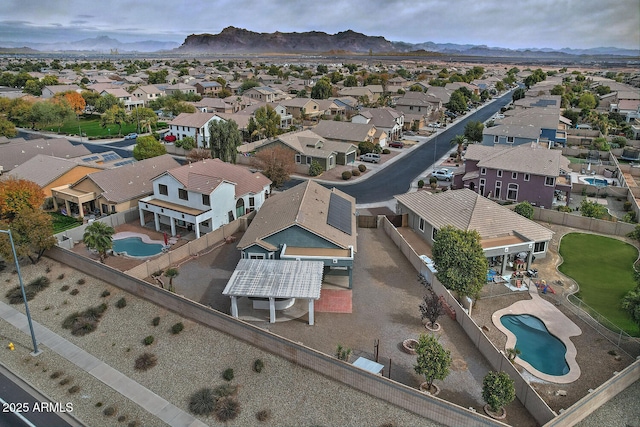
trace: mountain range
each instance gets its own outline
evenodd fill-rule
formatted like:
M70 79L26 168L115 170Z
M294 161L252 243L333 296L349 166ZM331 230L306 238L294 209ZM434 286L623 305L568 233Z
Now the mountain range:
M623 49L612 47L600 47L588 49L574 49L570 48L556 49L546 48L512 49L482 45L426 42L414 44L399 41L393 42L379 36L370 36L349 30L333 34L315 31L296 33L259 33L235 27L227 27L218 34L193 34L188 36L181 45L171 42L150 40L135 42L122 42L106 36L85 39L73 42L49 43L18 43L0 42L0 53L5 52L25 53L34 50L38 52L84 52L109 53L116 50L120 53L211 54L290 53L310 53L315 54L328 53L365 54L369 53L398 55L415 54L430 54L500 57L570 58L570 56L607 56L640 57L640 49Z

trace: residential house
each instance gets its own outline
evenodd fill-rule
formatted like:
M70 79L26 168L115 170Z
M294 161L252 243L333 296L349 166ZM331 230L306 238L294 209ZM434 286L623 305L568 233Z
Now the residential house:
M130 111L138 107L144 107L144 100L139 100L135 97L134 97L122 88L109 88L104 90L99 94L102 96L109 94L115 97L124 104L126 110Z
M368 103L373 103L377 101L379 94L374 93L369 86L362 87L344 87L337 92L340 97L352 97L359 100L365 98Z
M357 248L355 199L334 188L330 189L310 180L269 198L258 212L237 245L243 259L265 259L286 260L291 262L312 260L324 262L325 275L348 276L348 287L352 288L352 281L354 258Z
M153 85L144 85L136 88L131 94L133 98L139 101L142 101L144 106L147 107L151 101L154 101L163 96L164 96L164 92L160 90L157 86Z
M522 268L529 269L534 258L544 258L553 235L552 231L468 189L460 189L437 193L421 191L394 196L397 202L396 212L404 216L403 222L430 245L434 244L439 230L447 225L463 231L476 230L480 236L480 243L491 267L496 269L503 276L509 267L516 268L519 261Z
M81 94L82 90L78 85L72 84L67 85L53 85L43 86L41 98L48 99L53 98L56 94L61 93L73 91Z
M288 113L297 119L305 118L309 119L316 118L324 114L324 111L320 110L318 102L316 100L308 98L292 98L279 101L279 104L285 107Z
M554 109L536 108L537 109L515 110L509 110L510 115L505 114L505 118L496 120L495 119L494 126L483 128L483 135L482 144L489 146L505 144L509 146L513 146L527 144L544 141L550 143L551 145L560 144L564 146L566 142L568 128L565 121L561 120L559 112Z
M223 87L219 82L215 81L202 81L204 82L199 82L194 85L196 92L204 97L216 97L222 91Z
M171 95L176 92L181 92L185 94L195 94L197 89L193 86L185 83L178 83L176 84L169 85L164 88L164 92L168 95ZM170 81L172 80L167 80Z
M527 201L534 205L549 208L560 199L569 200L571 191L571 183L568 176L570 161L562 155L561 150L552 150L540 144L521 145L512 147L498 146L492 147L475 144L468 146L464 159L463 173L454 175L454 188L467 188L483 196L500 201L520 202Z
M189 104L193 105L196 109L202 112L211 113L226 113L228 114L233 113L233 106L230 104L219 98L204 97L199 101L189 102Z
M176 235L177 227L195 232L196 238L200 237L202 233L210 232L254 210L259 210L269 195L271 181L259 172L252 172L247 168L224 162L219 159L208 159L198 162L170 169L153 178L153 195L142 199L138 203L141 225L146 225L145 212L153 212L153 224L156 230L160 231L162 223L170 226L172 236Z
M153 193L152 179L161 172L181 166L171 155L164 155L126 164L122 166L89 174L70 185L65 185L51 189L55 210L62 203L67 214L83 217L88 213L94 213L108 214L122 212L137 206L140 199Z
M330 120L322 120L312 129L313 132L326 139L331 140L350 143L357 146L361 142L367 141L376 144L376 137L377 129L374 125Z
M448 83L445 85L445 89L451 92L451 93L462 88L466 88L468 90L473 94L479 95L480 91L478 87L472 84L467 83L463 82L455 82L451 83Z
M209 141L209 123L214 120L224 120L216 113L209 113L198 112L194 113L182 113L168 123L169 127L168 135L175 135L178 140L182 139L188 136L193 137L196 143L196 146L202 148L206 147Z
M397 99L396 102L395 109L406 114L419 115L428 116L433 111L438 111L442 106L442 101L434 96L430 94L416 91L414 92L409 91Z
M329 99L319 100L320 99L316 100L320 111L323 111L323 117L331 119L335 118L336 116L340 116L341 118L345 118L347 109L344 104L334 99Z
M21 138L15 138L6 143L0 144L0 174L8 172L24 163L39 154L47 155L59 158L73 158L88 155L92 153L83 145L75 145L63 138L25 140Z
M351 122L356 123L373 124L377 129L385 131L390 141L398 139L402 136L402 131L404 124L404 114L388 107L383 107L379 108L369 108L363 109L357 114L352 117ZM387 144L385 140L380 142L381 147Z
M243 97L247 97L261 102L270 103L279 101L288 97L285 93L277 89L272 88L267 86L263 86L259 87L254 87L245 91L242 93Z
M293 116L290 112L287 107L281 103L273 103L269 104L275 111L280 117L280 122L279 129L288 129L292 126L293 122ZM254 114L251 115L254 116Z
M428 86L427 93L432 96L440 100L443 105L449 103L452 91L444 87L432 86Z

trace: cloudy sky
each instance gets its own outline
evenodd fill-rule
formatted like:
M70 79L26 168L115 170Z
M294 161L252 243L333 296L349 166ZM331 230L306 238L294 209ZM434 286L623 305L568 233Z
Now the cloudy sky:
M217 33L229 25L257 32L289 32L322 31L332 34L349 29L369 35L382 36L391 41L473 44L512 48L564 48L585 48L606 46L640 49L640 9L638 0L337 0L330 1L288 0L103 0L95 2L88 0L1 0L0 5L0 42L36 42L73 41L104 35L115 38L123 42L151 40L182 42L188 34Z

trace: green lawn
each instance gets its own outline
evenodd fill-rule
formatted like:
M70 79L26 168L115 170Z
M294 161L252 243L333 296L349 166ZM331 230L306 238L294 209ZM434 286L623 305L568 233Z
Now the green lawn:
M634 246L613 238L583 233L569 233L562 238L559 251L564 261L559 267L560 271L575 280L580 286L579 297L588 305L631 335L640 337L640 331L627 312L620 307L621 300L635 285L633 265L638 257L638 251Z
M60 128L60 132L67 134L72 134L79 135L80 131L88 137L106 137L110 136L114 137L118 135L118 125L110 125L106 128L102 128L100 125L100 118L97 114L92 116L80 116L80 119L74 119L66 123ZM123 136L129 133L136 132L136 124L123 124L121 134ZM57 127L51 127L50 125L49 130L57 131Z
M51 216L54 230L54 234L56 234L69 229L74 228L82 224L83 223L74 218L63 215L57 212L48 212Z

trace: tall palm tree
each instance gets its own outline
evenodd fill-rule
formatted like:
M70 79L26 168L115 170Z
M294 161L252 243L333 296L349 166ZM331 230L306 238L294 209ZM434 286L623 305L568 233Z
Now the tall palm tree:
M456 135L450 142L451 145L457 145L457 160L461 160L462 153L464 144L468 141L467 140L464 135Z
M103 264L105 261L107 251L113 247L112 237L115 232L115 230L110 226L101 222L94 222L86 228L83 236L83 240L87 248L96 250L100 256L100 260Z

